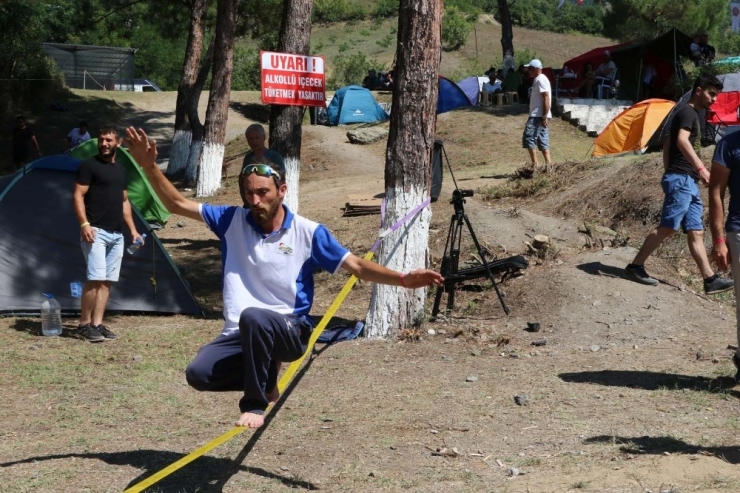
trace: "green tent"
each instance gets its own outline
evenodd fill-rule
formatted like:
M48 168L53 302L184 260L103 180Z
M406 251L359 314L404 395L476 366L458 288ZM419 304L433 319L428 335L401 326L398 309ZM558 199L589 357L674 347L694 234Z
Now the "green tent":
M116 155L116 161L122 163L126 169L129 199L136 207L144 217L147 222L154 223L164 226L171 215L154 192L143 171L135 161L126 148L119 148ZM97 138L93 138L74 148L70 153L74 157L84 161L98 154Z

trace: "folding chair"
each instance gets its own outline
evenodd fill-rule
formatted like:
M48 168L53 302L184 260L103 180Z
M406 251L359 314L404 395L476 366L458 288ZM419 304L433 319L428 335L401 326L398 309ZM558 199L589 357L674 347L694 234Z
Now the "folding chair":
M718 134L720 134L719 127L735 126L740 125L740 91L731 91L718 94L716 101L707 111L702 134L702 145L710 145L716 142Z
M615 81L617 80L618 70L616 68L614 72L610 78L598 76L596 76L597 88L597 99L604 99L604 94L609 95L613 87L615 88Z

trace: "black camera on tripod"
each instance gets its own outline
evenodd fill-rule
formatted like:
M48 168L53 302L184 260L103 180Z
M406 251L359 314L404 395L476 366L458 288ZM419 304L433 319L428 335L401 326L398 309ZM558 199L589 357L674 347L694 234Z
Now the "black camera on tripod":
M462 199L468 197L473 197L475 192L471 189L455 189L453 192L452 197L452 201L451 203Z
M447 309L451 310L454 306L456 284L483 277L488 277L498 297L504 312L508 314L509 310L497 285L494 274L511 275L527 268L528 264L525 258L521 256L516 256L498 260L488 260L476 236L471 223L464 210L465 197L474 197L474 191L470 189L459 189L450 163L441 141L435 141L434 170L431 193L432 198L438 197L441 190L442 157L446 162L455 188L450 202L454 208L454 212L451 218L443 256L441 262L440 272L445 278L443 285L437 288L431 317L436 317L439 312L442 295L448 293ZM463 227L466 227L475 246L482 265L460 269L461 240Z

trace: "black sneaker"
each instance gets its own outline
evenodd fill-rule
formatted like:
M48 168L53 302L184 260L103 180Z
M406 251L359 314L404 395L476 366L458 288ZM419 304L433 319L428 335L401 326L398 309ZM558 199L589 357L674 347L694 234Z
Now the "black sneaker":
M101 342L105 340L105 337L89 323L84 325L78 326L78 328L70 332L73 337L88 341L89 342Z
M704 291L706 295L716 294L728 291L734 288L734 281L730 279L723 278L715 274L715 275L708 279L704 281Z
M734 375L735 383L740 383L740 357L738 357L737 353L733 353L732 361L737 370L735 376Z
M106 326L102 324L101 324L97 326L96 325L95 330L102 335L105 339L109 340L113 340L118 339L119 336L113 332Z
M648 275L643 265L628 264L624 271L624 277L635 282L646 285L655 285L660 284L658 280L653 278Z

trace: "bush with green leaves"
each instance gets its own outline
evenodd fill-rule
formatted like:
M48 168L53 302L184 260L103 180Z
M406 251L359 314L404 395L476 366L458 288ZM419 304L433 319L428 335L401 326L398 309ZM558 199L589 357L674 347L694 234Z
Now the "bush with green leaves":
M259 54L255 49L248 47L236 45L234 49L234 59L231 86L232 90L237 91L247 91L260 90L261 86L261 78Z
M327 82L327 90L335 90L350 84L360 84L370 68L382 69L376 61L367 59L365 55L360 53L350 55L342 54L335 57L332 61L332 65L331 74Z
M456 7L452 6L445 9L444 15L442 21L442 30L441 35L443 43L453 50L458 49L465 44L468 36L472 30L475 20L472 16L468 16Z
M346 51L349 50L350 46L348 42L344 42L339 45L338 50L341 54L342 53Z
M399 6L399 0L377 0L374 8L372 12L373 17L378 18L389 18L398 16Z
M384 48L388 48L391 44L394 41L395 37L390 35L388 35L381 39L382 40L377 40L376 42L380 47Z
M603 35L604 25L605 8L594 3L578 5L573 1L567 0L560 9L557 2L550 0L529 0L525 2L514 2L509 5L513 24L534 29L564 33L575 32L598 35ZM612 3L622 3L618 1Z
M348 20L364 20L368 15L366 10L362 3L353 3L349 6L346 18Z
M324 43L323 42L319 42L315 44L317 45L312 45L310 50L312 54L316 54L321 52L322 51L324 47Z
M313 9L313 20L319 22L331 23L346 20L350 11L350 0L314 0Z

